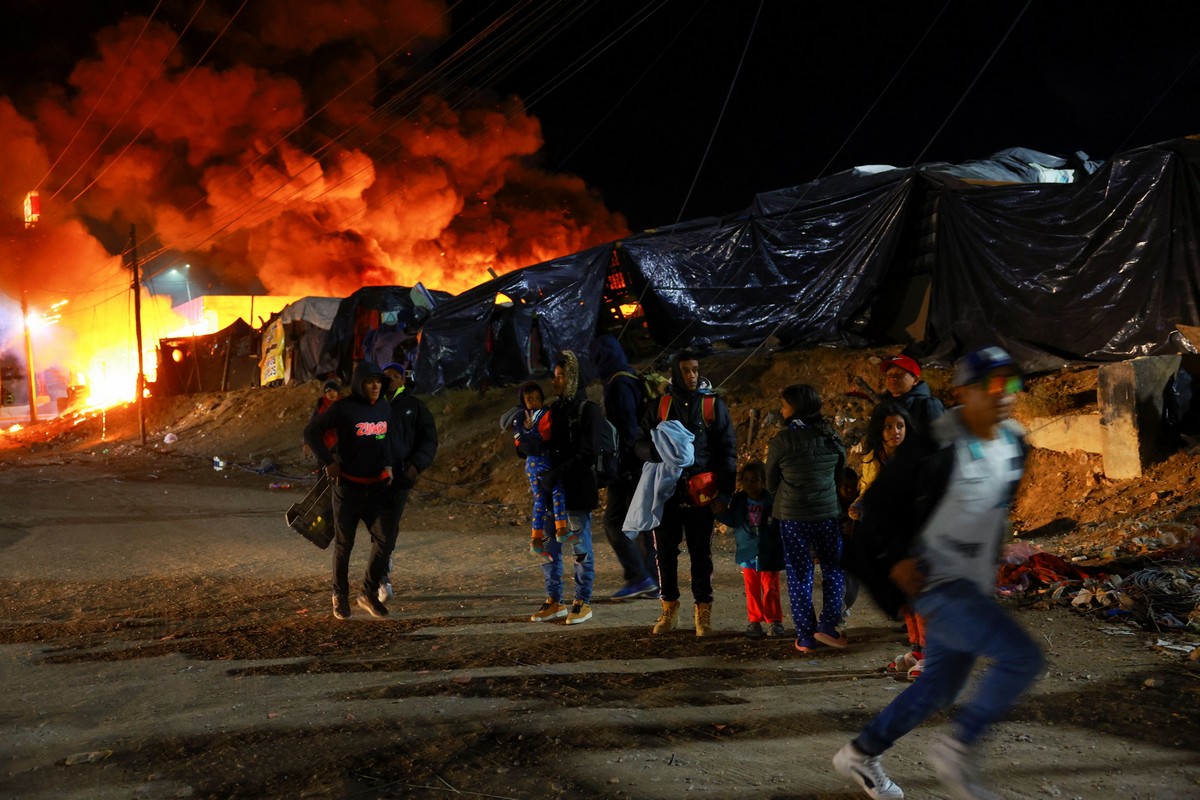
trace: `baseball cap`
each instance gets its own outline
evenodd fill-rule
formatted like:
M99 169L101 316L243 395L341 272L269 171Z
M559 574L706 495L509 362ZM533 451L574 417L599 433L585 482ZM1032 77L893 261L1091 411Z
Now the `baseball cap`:
M1002 368L1007 368L1019 375L1021 371L1019 366L1008 352L997 346L989 346L968 353L955 362L955 386L964 386L980 382L991 373Z
M394 369L403 375L406 373L406 367L402 364L396 362L392 362L383 366L380 371L385 372L389 369Z
M880 365L880 370L885 372L892 366L896 366L908 372L917 378L920 378L921 370L920 366L915 360L908 356L902 355L883 360Z

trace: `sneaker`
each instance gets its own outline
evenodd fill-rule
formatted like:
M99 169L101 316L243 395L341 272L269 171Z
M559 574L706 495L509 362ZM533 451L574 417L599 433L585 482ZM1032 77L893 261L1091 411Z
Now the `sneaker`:
M385 605L374 595L359 594L357 598L357 605L375 617L380 618L388 616L388 611Z
M616 600L631 599L639 597L656 595L658 592L658 584L651 578L647 578L639 582L627 584L619 589L611 595L611 599Z
M583 623L592 618L592 611L590 605L580 600L576 599L573 603L569 612L566 618L566 624L570 625Z
M750 622L746 628L744 634L747 638L754 639L760 639L765 637L766 633L761 622Z
M771 622L768 627L766 634L768 637L775 638L783 638L786 634L783 624L780 622Z
M347 596L333 595L332 597L333 613L334 617L340 620L348 619L352 615Z
M911 651L897 656L887 665L887 671L902 672L906 672L910 669L920 660L914 652Z
M971 746L950 737L941 737L934 743L929 752L930 760L939 779L955 800L996 800L997 796L984 787L976 752Z
M837 632L838 631L828 632L818 630L813 634L813 638L819 643L832 648L839 649L844 649L848 644L848 640L844 635Z
M390 581L385 577L380 583L378 591L378 598L380 603L385 603L394 597L393 587Z
M832 761L836 771L854 781L869 796L876 799L887 798L893 800L902 800L904 794L900 787L891 780L882 767L880 756L866 756L853 743L849 742L836 753Z
M907 680L911 681L915 681L923 672L925 660L920 658L912 667L910 667L906 674Z
M552 598L548 597L542 605L530 618L530 622L547 622L567 616L569 612L568 608Z

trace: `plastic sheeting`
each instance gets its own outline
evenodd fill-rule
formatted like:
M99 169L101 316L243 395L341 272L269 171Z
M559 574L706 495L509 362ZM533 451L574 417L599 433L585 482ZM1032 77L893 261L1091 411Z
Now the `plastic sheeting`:
M555 353L568 348L584 354L596 330L605 275L613 247L607 244L502 275L439 305L422 328L414 376L419 391L436 391L444 387L465 386L478 389L488 383L522 380L539 364L548 368ZM500 294L512 301L513 307L496 306Z
M866 189L831 199L790 198L782 193L762 205L792 205L787 212L700 227L681 226L629 238L621 244L632 264L631 284L642 302L651 333L663 344L705 346L719 340L734 345L756 345L773 335L788 343L842 341L847 321L867 305L893 257L912 190L912 178L906 171L869 176Z
M1086 182L1068 185L980 188L942 193L938 219L937 262L932 295L928 336L938 360L948 361L963 351L987 343L1001 344L1029 370L1054 368L1072 360L1110 361L1163 352L1176 323L1199 324L1200 250L1198 246L1200 144L1181 140L1116 156Z

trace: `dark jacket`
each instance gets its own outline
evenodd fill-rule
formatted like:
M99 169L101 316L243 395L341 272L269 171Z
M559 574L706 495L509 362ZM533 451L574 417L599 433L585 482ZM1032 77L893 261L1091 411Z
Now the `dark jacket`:
M349 480L374 481L381 479L385 468L394 466L393 450L388 432L392 408L382 396L373 404L368 401L362 387L365 379L373 375L382 377L382 373L373 365L365 361L358 364L353 373L351 394L338 400L327 410L311 420L304 430L304 438L322 466L335 462L335 457L325 445L322 437L327 430L337 430L337 460L343 473Z
M782 571L785 567L783 548L778 522L773 516L773 500L769 492L765 493L762 525L751 526L748 515L749 499L745 492L740 491L733 494L726 513L715 515L715 519L733 529L736 543L735 561L739 564L753 561L757 558L759 571Z
M693 443L695 458L694 465L684 470L677 493L682 492L688 477L710 470L715 473L719 495L727 502L736 487L737 452L736 437L729 409L722 399L705 391L690 392L682 388L683 381L676 362L673 366L673 379L668 391L671 400L668 418L680 421L695 437ZM638 438L635 444L635 454L642 461L658 463L662 461L651 439L650 432L661 422L659 404L652 403L645 409ZM705 396L713 396L714 416L711 426L705 423L703 410Z
M837 489L845 464L845 450L836 432L824 419L809 424L793 421L772 439L768 447L767 464L767 488L775 497L774 512L777 519L790 521L813 521L839 518L841 511Z
M579 379L579 364L573 353L568 351L564 353L567 386L564 395L550 404L551 432L549 441L542 444L543 451L550 456L551 469L542 477L549 485L560 482L564 492L567 509L572 512L592 511L599 506L599 486L595 470L597 454L601 448L600 425L604 425L601 407L587 399L585 389ZM525 455L532 454L523 451L524 443L518 443L518 451Z
M405 387L390 397L391 417L389 429L395 463L395 477L398 486L411 486L411 482L404 476L410 464L422 473L432 464L438 447L438 439L434 418L426 405L409 388Z
M894 618L908 600L889 578L890 569L898 562L915 554L916 539L945 494L954 469L956 448L952 446L956 438L931 432L931 436L907 437L897 450L894 459L862 496L862 519L856 524L844 566L861 580L882 610ZM959 426L940 423L938 432L953 431ZM1023 454L1027 454L1027 446L1023 437L1019 437ZM1015 484L1008 499L1009 504L1015 496Z
M635 453L634 444L640 434L640 421L645 411L644 390L640 380L636 377L618 340L609 334L595 339L590 348L590 354L604 385L604 414L617 430L619 438L621 473L639 477L642 463Z
M899 397L895 397L885 392L881 397L881 402L894 402L903 406L911 416L919 434L924 437L930 437L932 422L943 415L946 410L942 401L933 396L927 383L919 380L910 391Z

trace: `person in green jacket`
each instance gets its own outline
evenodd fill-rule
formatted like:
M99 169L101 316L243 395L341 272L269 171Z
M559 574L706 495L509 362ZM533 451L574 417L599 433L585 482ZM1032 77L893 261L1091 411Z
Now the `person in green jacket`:
M845 576L841 565L843 544L839 522L840 508L836 485L844 470L846 459L844 446L829 421L821 415L822 401L816 389L808 384L794 384L781 391L781 411L786 427L769 444L767 462L767 488L774 498L774 516L779 520L784 549L789 599L797 634L795 648L802 653L810 652L820 644L836 648L847 647L847 638L836 629L842 617ZM822 608L819 621L813 606L814 553L820 561L822 574Z

